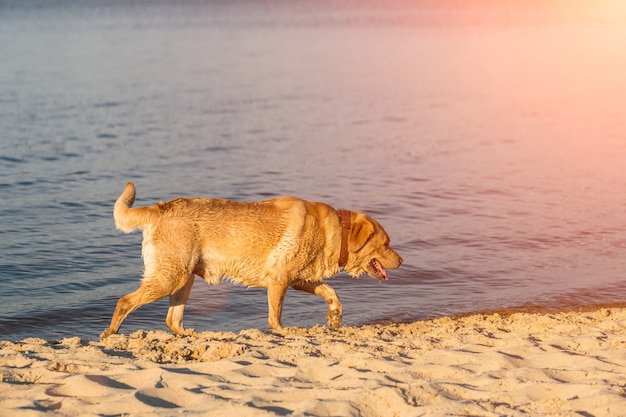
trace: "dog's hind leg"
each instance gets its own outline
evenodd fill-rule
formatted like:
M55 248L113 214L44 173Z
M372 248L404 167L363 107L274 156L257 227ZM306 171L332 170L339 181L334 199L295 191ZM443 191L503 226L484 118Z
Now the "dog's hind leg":
M175 300L183 300L186 302L189 291L193 282L191 271L185 267L179 267L180 263L172 262L163 262L155 268L151 263L147 263L144 273L144 278L139 288L135 291L120 298L111 320L110 326L101 334L100 339L103 340L109 335L117 333L122 323L131 312L142 306L159 300L169 295L174 297ZM182 311L184 308L184 303L182 303L182 310L174 308L168 316L176 328L176 318L178 317L182 323Z
M100 340L103 340L110 335L117 333L123 322L130 313L142 306L159 300L169 294L169 289L165 286L159 285L159 280L144 280L139 288L135 291L120 298L117 304L109 326L100 336Z
M327 322L330 327L337 330L340 327L342 319L342 305L336 292L331 286L320 281L298 281L291 284L291 287L297 290L304 291L318 296L324 299L328 304Z
M184 310L194 281L194 275L191 274L183 287L173 294L170 295L170 305L166 320L166 324L173 333L181 336L184 332L183 321Z

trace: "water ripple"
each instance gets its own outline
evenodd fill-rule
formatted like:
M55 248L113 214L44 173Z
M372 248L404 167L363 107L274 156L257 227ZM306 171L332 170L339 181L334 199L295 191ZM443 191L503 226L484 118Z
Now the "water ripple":
M124 235L114 228L112 205L128 180L137 183L137 206L181 196L205 196L252 200L290 194L368 213L384 226L406 263L383 284L365 277L356 281L342 274L330 281L343 299L346 324L412 319L482 310L573 308L623 301L626 240L626 221L621 210L626 204L626 124L619 110L626 107L624 76L623 25L614 26L609 15L602 23L574 6L568 14L547 4L528 7L523 16L509 11L506 0L480 18L469 8L404 10L384 4L374 10L351 3L308 7L304 1L264 8L253 2L149 2L108 2L95 8L63 0L37 6L17 1L9 8L0 6L0 43L6 56L0 76L0 124L3 128L0 162L0 284L0 332L3 338L83 336L93 338L107 325L118 298L138 287L142 271L140 234ZM212 288L198 281L185 319L196 328L232 330L266 326L266 294L225 284ZM284 320L293 325L323 324L326 305L320 298L288 292ZM121 330L164 327L167 299L134 312ZM572 18L577 25L554 24ZM577 48L562 48L564 38Z

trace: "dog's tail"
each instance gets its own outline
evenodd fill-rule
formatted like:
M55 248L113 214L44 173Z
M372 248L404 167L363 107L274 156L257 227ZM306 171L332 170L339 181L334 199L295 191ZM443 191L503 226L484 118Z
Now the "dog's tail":
M154 221L157 214L153 207L140 207L132 208L135 198L136 193L134 185L132 182L128 182L124 190L117 200L114 206L114 218L117 229L126 233L129 233L139 228L142 228Z

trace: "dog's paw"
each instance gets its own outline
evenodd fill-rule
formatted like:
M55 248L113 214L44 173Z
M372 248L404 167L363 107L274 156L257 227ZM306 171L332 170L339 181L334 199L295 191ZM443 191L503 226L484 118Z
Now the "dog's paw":
M337 330L341 325L342 319L342 314L340 310L333 309L329 309L328 311L327 318L327 324L328 324L330 328Z
M269 333L270 333L276 336L284 337L290 334L290 329L292 329L293 328L285 327L279 327L281 328L270 329Z
M109 328L107 328L101 333L100 337L100 341L103 341L109 336L116 333L116 332Z
M189 328L182 331L182 332L178 334L178 336L185 337L193 337L198 335L198 334L195 329L191 328Z

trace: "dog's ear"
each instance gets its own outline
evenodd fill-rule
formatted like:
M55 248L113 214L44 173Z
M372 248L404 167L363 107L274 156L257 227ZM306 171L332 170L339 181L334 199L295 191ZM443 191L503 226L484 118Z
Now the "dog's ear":
M359 251L375 233L375 228L372 222L363 214L356 214L351 225L351 230L348 243L348 248L349 252L354 253Z

